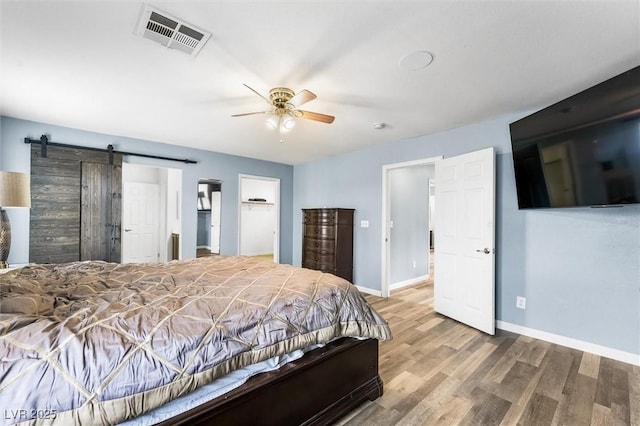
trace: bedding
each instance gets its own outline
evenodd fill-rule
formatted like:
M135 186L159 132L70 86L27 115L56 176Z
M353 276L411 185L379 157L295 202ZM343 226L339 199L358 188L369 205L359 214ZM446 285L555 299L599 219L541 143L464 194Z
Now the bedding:
M139 415L240 368L313 345L325 343L342 336L381 339L391 339L391 333L386 323L367 303L352 284L333 275L252 258L215 256L161 264L116 264L94 261L54 265L33 265L0 275L0 406L2 423L47 424L114 424Z
M226 375L187 394L173 400L138 417L119 423L119 426L150 426L172 418L221 396L243 385L251 377L257 374L273 371L278 369L290 362L300 359L307 350L297 350L290 354L279 356L233 371ZM309 350L315 349L317 345L313 345Z

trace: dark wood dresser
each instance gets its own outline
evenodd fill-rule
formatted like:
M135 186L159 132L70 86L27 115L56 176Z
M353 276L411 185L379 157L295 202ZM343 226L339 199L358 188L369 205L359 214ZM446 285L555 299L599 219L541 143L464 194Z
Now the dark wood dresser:
M352 282L353 278L353 241L354 209L330 208L319 208L317 209L302 209L303 213L302 267L330 273L346 279Z

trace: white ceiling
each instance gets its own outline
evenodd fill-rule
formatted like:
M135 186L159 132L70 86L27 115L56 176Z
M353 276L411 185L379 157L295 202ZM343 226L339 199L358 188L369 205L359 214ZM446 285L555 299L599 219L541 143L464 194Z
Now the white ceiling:
M420 2L234 1L151 1L153 6L213 34L196 58L168 49L134 34L144 3L125 1L0 1L1 39L0 114L75 128L293 164L453 128L505 113L540 108L640 64L640 1L424 1ZM265 128L263 115L232 118L231 114L265 110L266 102L243 86L244 82L265 95L274 86L311 90L319 97L302 108L336 116L331 125L301 119L281 144L278 134ZM423 50L434 53L433 64L420 72L400 69L399 60L408 53ZM384 130L373 130L374 122L388 123Z

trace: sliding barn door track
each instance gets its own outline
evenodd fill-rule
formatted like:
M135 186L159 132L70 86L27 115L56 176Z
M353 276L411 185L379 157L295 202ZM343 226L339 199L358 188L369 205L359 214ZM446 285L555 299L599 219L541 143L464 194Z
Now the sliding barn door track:
M72 148L103 152L107 152L109 155L109 164L113 164L113 154L117 154L135 156L147 158L180 162L187 164L197 164L197 161L188 159L182 159L146 154L136 153L114 150L114 146L110 144L106 149L89 147L69 144L50 142L46 135L42 135L39 140L27 138L23 139L26 144L41 144L41 156L46 159L47 155L47 147L51 146Z

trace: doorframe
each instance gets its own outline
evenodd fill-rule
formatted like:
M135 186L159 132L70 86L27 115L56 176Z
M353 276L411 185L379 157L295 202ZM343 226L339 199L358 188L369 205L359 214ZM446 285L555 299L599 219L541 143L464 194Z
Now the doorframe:
M268 181L275 183L275 197L274 204L276 216L275 221L274 240L274 250L273 257L274 263L279 263L280 245L280 179L271 177L253 175L243 174L239 174L238 183L238 229L237 254L240 255L241 251L242 227L241 229L242 217L242 183L243 179L259 180Z
M219 239L218 243L221 247L222 223L222 188L223 180L214 178L198 178L197 183L196 197L199 193L199 184L207 184L220 185L220 194L221 199L219 215L220 217L219 235ZM208 248L211 253L213 253L212 249L213 243L213 234L210 220L207 224L208 233L209 237L209 246L202 247L198 245L197 240L198 227L198 223L196 223L196 258L197 256L197 250L200 248ZM213 215L213 207L211 210L211 218ZM200 210L196 209L196 216ZM219 252L215 254L220 254L220 246L218 251Z
M386 298L390 296L390 228L389 224L390 208L390 199L389 174L392 170L397 169L428 165L435 165L435 163L443 158L443 156L432 157L392 164L382 165L382 200L381 231L382 235L381 264L381 296ZM428 192L428 181L426 185Z
M183 169L150 164L141 164L133 162L123 161L123 177L121 178L123 188L125 182L124 178L125 168L138 169L146 168L149 169L155 169L164 174L164 176L154 183L159 184L160 190L161 225L158 234L158 245L161 255L161 261L165 262L171 260L170 256L171 250L169 246L170 236L170 232L176 232L181 235L182 231L181 209L183 174ZM179 172L179 183L172 188L169 173ZM123 193L122 198L122 208L121 215L123 215L125 200L125 196ZM182 256L182 241L179 242L179 255ZM175 203L175 217L170 219L170 215L174 216L173 207L173 203ZM137 181L127 181L130 182L145 183ZM170 205L172 209L170 213L169 209Z
M212 208L211 210L210 233L210 250L212 254L220 254L221 230L221 215L222 207L221 190L219 191L212 191L211 196L211 204ZM214 216L214 211L217 215L217 238L214 238L214 222L213 224ZM219 194L215 197L220 199L218 201L217 209L214 210L214 193Z

